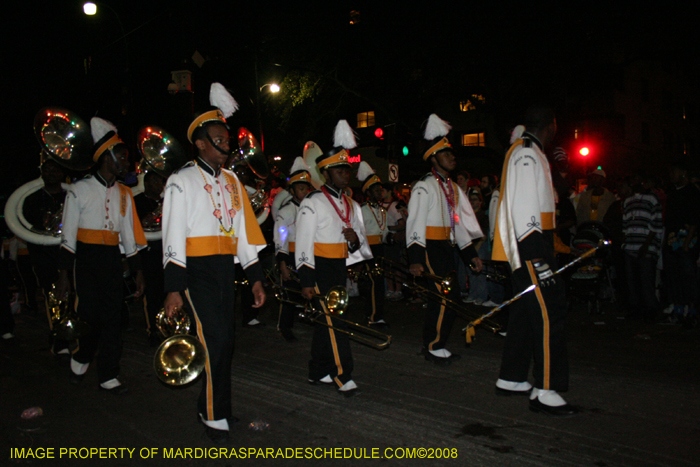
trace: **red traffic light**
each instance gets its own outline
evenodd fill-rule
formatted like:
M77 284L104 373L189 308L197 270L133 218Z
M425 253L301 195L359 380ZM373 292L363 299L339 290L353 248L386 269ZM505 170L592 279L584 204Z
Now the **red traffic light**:
M590 153L590 149L587 147L582 147L579 151L580 154L585 157L586 155L587 157Z
M383 137L384 132L383 132L382 128L377 128L374 133L376 137L382 139Z

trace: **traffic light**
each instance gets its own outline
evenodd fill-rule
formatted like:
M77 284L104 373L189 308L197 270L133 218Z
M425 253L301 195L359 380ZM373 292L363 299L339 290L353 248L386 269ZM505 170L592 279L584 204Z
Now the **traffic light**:
M404 157L409 155L409 151L410 153L408 146L404 145L402 149L402 154Z
M579 151L580 155L585 157L589 155L590 153L590 149L586 146L585 146L581 148L580 149Z
M384 132L382 128L381 127L377 127L379 128L376 128L374 133L377 138L382 139L383 139L384 135Z

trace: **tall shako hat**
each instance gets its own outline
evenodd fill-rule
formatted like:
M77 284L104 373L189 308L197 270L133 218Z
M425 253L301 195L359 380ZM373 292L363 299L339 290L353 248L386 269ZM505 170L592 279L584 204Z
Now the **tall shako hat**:
M288 179L288 183L290 186L296 183L306 183L312 186L311 180L311 176L310 171L308 166L302 157L297 157L294 162L291 169L291 173Z
M340 120L336 126L334 134L334 147L321 156L316 159L316 163L319 171L325 168L335 167L345 165L350 167L349 156L348 150L357 147L354 132L346 120Z
M435 114L431 114L427 123L424 135L424 139L428 142L429 146L428 150L424 153L423 159L427 160L432 156L442 150L444 150L452 147L446 136L449 132L451 128L449 124L441 119Z
M192 136L196 129L209 122L217 121L228 127L226 120L238 110L238 104L222 84L218 83L212 83L209 96L210 104L216 108L203 112L193 120L187 131L188 140L193 144Z
M357 176L358 180L362 183L362 192L366 191L375 184L381 184L381 181L369 164L365 161L361 161L358 169Z
M119 137L117 134L117 128L111 122L97 117L93 117L90 122L92 138L95 144L95 150L93 154L93 162L97 162L99 158L105 151L114 149L114 147L120 144L125 144Z

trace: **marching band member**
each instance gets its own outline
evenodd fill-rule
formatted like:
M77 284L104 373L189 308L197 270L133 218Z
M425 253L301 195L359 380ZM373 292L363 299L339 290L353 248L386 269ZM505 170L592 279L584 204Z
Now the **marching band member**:
M387 211L380 204L383 197L383 187L379 178L367 162L362 161L358 169L357 177L362 184L362 191L366 197L367 201L361 205L366 235L374 258L384 257L384 249L383 245L387 240L389 233ZM386 325L384 314L385 289L383 278L374 278L372 272L373 266L371 261L367 261L362 264L362 268L367 272L368 279L360 282L361 295L368 297L371 301L370 305L367 310L367 317L370 325Z
M143 268L148 279L149 285L145 291L145 303L144 310L146 319L148 340L151 346L157 346L163 340L155 324L156 316L162 305L165 296L164 289L162 259L162 240L153 240L148 242L148 248L141 251ZM144 176L144 191L134 197L135 205L141 224L146 228L155 221L152 214L159 212L158 208L162 206L162 194L165 183L165 178L154 170L148 170Z
M372 257L367 243L360 206L343 192L350 182L350 168L348 149L355 147L354 135L346 121L341 120L336 127L333 149L316 159L317 167L326 179L326 184L306 197L300 205L296 220L296 234L295 257L304 298L311 300L314 295L323 295L333 286L345 286L347 278L347 266ZM358 387L352 379L353 363L348 334L337 332L331 327L317 325L314 330L309 368L309 381L313 384L318 383L335 384L340 392L347 397L354 395ZM343 329L343 324L327 314L323 317L328 326ZM326 305L317 300L317 306L327 313Z
M231 413L231 367L234 344L234 316L235 262L241 263L252 286L256 308L264 305L263 273L256 253L266 245L244 187L233 172L222 168L230 154L229 134L225 116L231 116L237 108L237 104L220 83L214 83L211 88L210 103L216 107L198 116L188 128L188 139L196 146L198 157L170 176L166 183L162 225L166 301L164 305L167 316L173 316L187 299L193 313L197 335L207 352L207 357L202 388L198 401L198 412L208 437L214 442L221 443L228 440L230 423L236 420Z
M543 148L553 140L557 126L553 110L534 106L526 114L526 133L521 125L515 128L511 140L511 147L506 156L503 169L492 258L498 261L507 261L511 264L513 289L516 293L533 284L539 285L533 294L527 294L510 307L508 328L499 378L496 383L496 394L530 394L530 410L553 416L567 416L575 414L577 410L565 402L558 392L568 390L568 364L564 329L566 302L563 282L555 279L550 266L554 265L554 238L556 197L549 165ZM534 389L528 381L529 366L533 359Z
M145 247L146 240L135 210L131 189L117 181L129 168L128 147L118 136L115 127L109 122L95 117L91 121L91 128L96 147L93 158L97 168L94 174L71 185L67 192L64 206L61 250L62 262L57 289L58 297L65 297L69 289L68 271L74 271L76 297L75 306L79 318L90 326L92 332L79 339L79 347L71 359L71 382L77 384L82 380L96 352L100 388L118 394L126 393L126 387L119 379L122 346L121 335L121 313L123 302L123 270L120 244L125 253L137 287L135 297L141 296L145 287L138 250Z
M47 157L41 165L41 177L44 182L44 187L26 198L23 205L23 212L25 219L37 229L44 229L51 232L60 226L56 224L62 220L63 205L65 201L66 191L62 186L66 173L64 168L52 159ZM70 354L68 341L53 336L53 322L48 301L48 294L51 290L53 284L58 280L59 272L60 245L41 245L28 242L27 246L33 270L39 285L42 289L50 331L49 338L49 350L54 356Z
M275 253L281 276L282 286L286 288L297 289L299 285L291 276L290 268L293 264L293 255L295 250L296 230L296 216L301 202L313 188L311 182L311 175L303 158L297 156L291 169L291 173L288 179L288 187L293 197L280 207L275 218L273 237L275 248ZM278 323L278 330L287 341L293 342L297 340L292 331L296 306L290 303L281 302Z
M445 276L455 269L457 253L465 265L473 264L476 271L482 270L482 263L472 243L483 235L466 195L449 177L449 172L456 168L456 160L446 135L451 127L433 113L429 118L424 137L429 141L429 147L422 159L430 162L432 169L414 187L409 203L406 237L411 274L418 277L426 270L437 276ZM439 303L431 299L428 304L423 334L424 346L423 352L426 359L440 365L445 365L460 358L445 348L456 314L453 310L447 308L444 300ZM459 290L454 288L448 298L459 300ZM439 285L435 284L436 291L440 292Z

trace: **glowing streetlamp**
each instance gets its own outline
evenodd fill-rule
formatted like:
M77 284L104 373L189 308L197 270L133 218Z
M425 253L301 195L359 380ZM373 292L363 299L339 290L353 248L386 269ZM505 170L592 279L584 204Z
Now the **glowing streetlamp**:
M97 10L97 7L95 3L90 2L86 2L83 6L84 15L85 14L91 16L96 14Z

